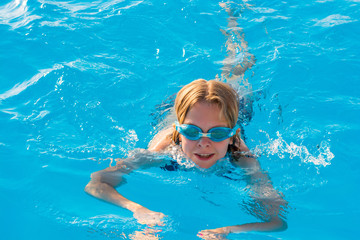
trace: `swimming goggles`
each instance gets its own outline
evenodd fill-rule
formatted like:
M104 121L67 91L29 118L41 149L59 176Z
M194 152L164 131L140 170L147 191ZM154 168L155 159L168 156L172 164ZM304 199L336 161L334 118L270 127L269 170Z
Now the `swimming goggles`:
M211 140L215 142L219 142L231 137L235 135L237 130L240 128L236 125L234 128L220 127L216 127L209 129L207 133L203 133L201 129L198 127L194 125L183 124L179 124L176 120L175 124L176 130L181 134L188 139L193 141L198 140L203 137L207 137Z

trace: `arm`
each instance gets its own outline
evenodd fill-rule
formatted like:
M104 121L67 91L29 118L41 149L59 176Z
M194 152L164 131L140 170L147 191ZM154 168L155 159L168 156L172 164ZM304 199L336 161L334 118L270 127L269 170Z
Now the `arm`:
M134 170L135 166L129 166L129 162L123 160L117 163L117 165L113 167L109 167L105 169L91 174L91 178L90 182L86 185L85 190L87 193L95 197L114 204L127 209L134 212L142 206L127 199L120 194L114 188L118 186L123 182L123 175L129 173Z
M115 188L123 183L123 176L139 168L149 168L161 164L160 160L154 160L151 154L139 153L141 154L117 162L116 166L106 168L106 169L91 174L91 179L85 188L85 192L97 198L116 205L129 210L133 212L135 217L140 224L161 225L162 223L161 219L164 217L164 214L152 211L126 198L118 192ZM157 146L165 147L166 143L162 142L154 142ZM154 147L151 151L162 150L158 147L158 148ZM160 140L165 141L162 137Z
M283 231L287 229L287 224L281 217L283 210L287 205L287 203L273 187L268 175L263 172L257 159L248 151L246 153L238 152L233 153L234 164L243 169L246 176L246 180L250 196L251 194L251 201L247 208L249 213L263 221L261 222L256 222L224 227L215 229L200 231L199 236L205 239L222 239L222 237L230 233L237 233L255 231L261 232L278 231ZM248 149L244 143L242 142L238 148Z
M287 229L287 223L282 218L288 205L287 201L283 199L281 193L275 190L268 174L262 170L259 161L250 152L246 153L237 152L233 154L234 164L244 170L245 178L251 200L248 204L248 212L264 222L249 224L245 224L246 226L239 229L240 231L248 229L251 231L283 231Z
M225 227L214 229L208 230L204 230L200 232L199 232L198 236L204 239L226 239L225 236L231 233L251 232L252 231L263 232L282 231L286 230L287 226L286 222L278 218L275 219L275 218L268 222L260 222L250 223Z

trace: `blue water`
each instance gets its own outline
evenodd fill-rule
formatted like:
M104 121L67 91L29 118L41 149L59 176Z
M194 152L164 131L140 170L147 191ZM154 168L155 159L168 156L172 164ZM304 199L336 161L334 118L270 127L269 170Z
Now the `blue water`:
M213 79L217 74L221 74L222 62L226 55L226 40L220 29L227 29L227 14L216 1L141 1L103 0L95 1L5 0L0 3L0 211L1 239L131 239L146 228L135 221L129 212L86 195L83 190L91 173L109 166L111 158L126 157L128 152L137 148L145 148L156 132L156 125L161 117L162 103L184 85L197 78ZM231 3L240 15L237 21L248 44L248 51L256 57L256 64L244 75L252 87L254 104L252 120L244 126L247 144L258 156L263 169L270 175L275 188L283 193L289 204L287 219L289 227L287 231L278 233L251 233L229 235L229 239L356 239L360 197L357 186L359 182L360 104L359 88L360 72L360 44L360 1L260 1L256 0ZM197 239L196 234L199 230L256 221L239 207L240 191L244 186L236 185L216 176L206 176L184 172L164 172L157 168L128 175L128 183L121 188L124 194L152 209L163 212L170 217L158 236L163 239Z

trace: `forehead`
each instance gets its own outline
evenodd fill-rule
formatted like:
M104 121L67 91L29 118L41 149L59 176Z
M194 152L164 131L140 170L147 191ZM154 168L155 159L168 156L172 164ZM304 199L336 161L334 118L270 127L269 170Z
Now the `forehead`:
M220 108L217 104L213 104L204 102L198 102L191 107L185 118L184 124L191 124L196 125L203 129L208 129L213 127L222 126L228 126L228 124Z

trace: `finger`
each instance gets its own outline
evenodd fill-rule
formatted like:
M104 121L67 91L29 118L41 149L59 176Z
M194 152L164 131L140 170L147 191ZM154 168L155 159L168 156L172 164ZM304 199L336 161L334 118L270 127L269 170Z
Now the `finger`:
M209 230L202 230L204 231L200 231L197 236L203 239L208 240L217 240L224 239L222 235L217 233L215 233Z
M161 229L147 228L145 229L145 233L153 233L151 234L162 232L162 230Z

